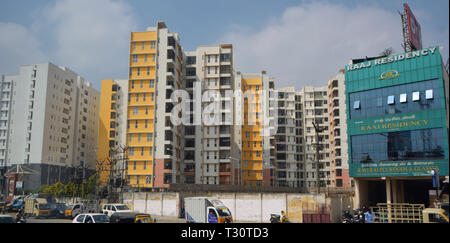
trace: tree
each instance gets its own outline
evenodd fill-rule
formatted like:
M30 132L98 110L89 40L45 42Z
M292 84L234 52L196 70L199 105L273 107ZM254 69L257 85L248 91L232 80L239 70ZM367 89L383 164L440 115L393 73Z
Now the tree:
M384 50L379 54L380 56L385 57L392 55L394 53L394 49L392 47L388 47L390 48L387 48Z

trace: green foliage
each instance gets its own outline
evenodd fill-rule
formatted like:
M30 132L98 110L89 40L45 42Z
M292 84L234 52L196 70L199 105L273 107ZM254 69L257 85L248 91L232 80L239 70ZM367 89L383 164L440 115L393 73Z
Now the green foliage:
M47 193L57 198L64 197L64 196L70 198L75 197L79 197L86 198L92 196L90 195L95 195L96 188L98 187L99 183L97 174L90 177L81 184L76 184L72 181L68 182L65 186L62 182L58 182L52 185L42 185L33 192L36 193Z

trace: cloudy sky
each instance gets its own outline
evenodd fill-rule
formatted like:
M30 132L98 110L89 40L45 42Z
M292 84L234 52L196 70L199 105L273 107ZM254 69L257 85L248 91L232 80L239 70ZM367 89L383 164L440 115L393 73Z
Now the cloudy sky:
M164 21L170 31L179 33L184 51L194 50L198 45L230 43L235 46L235 70L247 73L266 71L275 78L277 87L294 86L299 89L305 85L323 85L353 58L376 55L391 46L397 54L403 52L401 45L401 24L398 12L406 0L322 0L318 1L284 0L126 0L0 0L0 74L17 74L21 64L49 62L68 67L92 83L99 90L101 78L127 78L130 31L143 31L149 26L155 26L158 21ZM443 54L445 62L449 55L449 0L409 0L409 4L421 25L424 47L438 45L444 47Z

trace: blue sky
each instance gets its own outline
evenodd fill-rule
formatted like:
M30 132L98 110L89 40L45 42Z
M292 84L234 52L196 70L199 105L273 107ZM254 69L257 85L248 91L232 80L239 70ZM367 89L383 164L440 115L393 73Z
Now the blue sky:
M50 61L58 65L66 66L93 83L98 90L102 78L126 78L127 72L129 31L143 31L146 27L155 25L157 21L164 21L170 31L179 33L184 50L193 50L199 45L230 43L235 47L235 70L247 73L265 71L275 78L277 87L295 86L299 89L304 85L325 85L329 79L348 63L349 59L377 55L385 48L392 47L396 53L402 52L400 18L397 11L401 9L404 1L396 0L351 0L329 1L273 0L134 0L127 1L114 0L0 0L0 74L17 74L20 65ZM417 0L408 2L421 25L424 46L439 45L444 46L443 55L447 61L449 46L449 2L445 0Z

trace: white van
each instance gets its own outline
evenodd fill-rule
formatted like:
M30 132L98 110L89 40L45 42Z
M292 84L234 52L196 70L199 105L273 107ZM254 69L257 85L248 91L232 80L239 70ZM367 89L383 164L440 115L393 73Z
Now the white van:
M134 211L130 210L128 206L124 204L104 204L103 209L102 207L102 212L107 215L110 216L114 213L119 212L132 212Z

